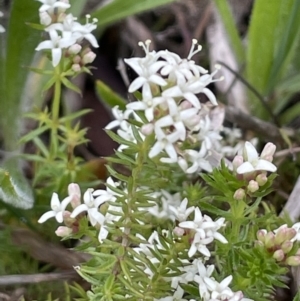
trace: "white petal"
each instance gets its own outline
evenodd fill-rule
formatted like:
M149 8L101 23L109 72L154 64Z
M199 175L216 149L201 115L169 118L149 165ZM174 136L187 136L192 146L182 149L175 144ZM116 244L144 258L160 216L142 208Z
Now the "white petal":
M109 232L108 231L104 226L101 226L101 227L98 237L99 242L102 243L104 238L105 239L106 239L108 235Z
M60 207L60 202L58 196L58 194L57 193L53 193L51 199L51 203L50 201L51 207L54 211L55 210Z
M51 49L53 48L53 44L52 41L48 40L46 41L44 41L39 44L35 49L37 51L43 50L46 49Z
M201 108L201 105L199 100L193 93L189 92L185 92L183 95L186 99L187 100L196 108L199 109Z
M272 163L266 160L262 159L260 159L255 167L256 170L262 170L266 171L275 172L277 169L277 167Z
M157 141L151 149L148 156L150 157L148 158L152 158L158 155L162 150L162 143L159 141Z
M74 218L81 213L85 211L89 211L87 210L89 209L86 204L82 204L80 205L74 209L71 215L69 216L72 218Z
M251 163L249 162L245 162L241 164L237 169L237 173L239 174L243 174L255 171L255 170Z
M62 50L59 48L53 48L52 51L52 63L53 67L55 67L59 64L62 54Z
M246 141L244 147L244 159L245 159L250 162L252 162L258 159L258 154L255 148L250 142Z
M136 91L140 88L142 87L142 86L146 81L147 80L143 77L139 77L135 79L130 85L127 92L132 93Z
M57 222L62 223L63 221L63 211L60 211L59 213L58 211L55 217L57 221Z
M87 41L88 40L93 47L98 48L99 46L97 41L94 35L90 33L89 34L85 34L84 37Z
M144 110L148 107L147 106L144 102L140 101L134 101L136 102L128 103L126 107L127 109L138 110Z
M54 211L49 211L45 213L40 217L40 220L39 218L38 223L43 223L47 220L51 218L56 216L56 212Z
M168 84L167 83L161 76L154 74L149 77L149 81L156 84L160 86L164 86Z
M218 105L215 95L207 88L204 88L202 92L203 93L207 96L212 104L216 106Z

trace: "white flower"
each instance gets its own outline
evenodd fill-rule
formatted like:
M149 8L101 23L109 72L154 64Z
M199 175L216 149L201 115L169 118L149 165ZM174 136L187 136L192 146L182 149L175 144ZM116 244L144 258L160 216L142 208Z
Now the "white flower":
M215 239L216 239L223 243L227 243L226 238L221 234L217 232L224 224L225 219L221 218L214 222L210 217L206 215L202 216L201 210L197 207L195 211L194 221L186 221L179 223L178 227L184 228L191 229L196 232L188 254L189 257L191 257L198 251L204 255L210 258L210 253L206 246L211 243Z
M140 42L139 44L144 50L147 55L143 58L132 58L123 60L137 73L138 77L133 81L129 87L128 91L131 93L137 90L142 87L142 92L143 96L148 94L150 90L150 85L151 83L155 84L159 86L164 86L168 84L157 72L167 63L164 61L158 61L159 55L155 51L149 52L149 46L152 41L148 40L144 43Z
M38 51L40 50L51 49L52 57L52 64L55 68L59 63L60 62L62 55L62 49L66 48L74 44L76 40L70 39L65 39L59 36L55 30L51 30L50 32L49 30L50 39L42 42L37 46L36 50Z
M49 14L53 14L55 9L59 9L61 13L62 12L71 7L67 0L37 0L38 1L44 4L39 8L40 13L41 12L47 11Z
M198 271L198 275L196 275L194 276L194 280L199 286L199 293L201 297L205 299L205 297L210 296L208 288L206 282L205 284L205 279L210 278L214 270L214 265L208 265L207 267L200 261L198 261L197 264Z
M228 300L234 296L234 294L230 288L228 286L232 280L232 276L231 275L227 277L220 283L211 278L204 278L204 281L207 286L208 290L212 293L210 295L211 300Z
M98 222L98 224L103 225L105 219L103 215L99 212L98 208L104 201L100 199L94 199L93 194L92 196L93 189L90 188L85 192L83 197L84 203L75 208L70 217L74 218L81 213L85 211L87 211L88 216L92 226L95 226Z
M255 148L251 143L247 141L245 144L243 152L244 161L246 161L240 165L237 169L237 173L239 174L243 174L252 172L257 171L267 171L274 172L277 170L276 166L272 163L266 160L259 157L257 152Z
M43 223L50 218L55 217L57 221L57 222L62 223L63 221L63 213L65 210L65 209L70 202L71 201L71 197L69 196L67 197L60 203L57 193L53 193L52 195L51 202L51 208L52 210L47 212L42 215L38 221L38 223Z
M111 189L108 187L110 186L114 188L116 188L120 185L119 184L118 182L114 182L112 178L110 177L108 177L106 181L106 185L107 185L105 190L102 189L96 190L93 192L93 196L96 197L97 202L103 203L108 201L113 202L115 201L117 196L121 196L120 194L115 192Z
M187 198L184 198L181 203L179 207L169 206L169 210L174 214L176 220L177 220L180 222L186 221L188 216L193 212L195 208L194 206L187 208L188 202Z
M209 162L205 159L206 153L206 147L205 147L202 145L199 151L191 150L185 150L185 152L188 156L190 161L192 162L192 166L189 167L186 171L186 173L194 173L200 170L201 169L210 172L212 171L212 168Z
M155 128L155 132L157 141L156 142L153 146L149 153L149 158L152 158L156 156L160 153L165 150L169 157L170 158L161 158L161 161L164 162L175 163L177 160L177 153L174 146L174 143L178 141L180 137L180 133L176 132L174 132L168 135L161 129L159 128Z
M116 107L112 108L112 113L115 118L116 119L110 122L110 123L106 125L105 129L107 129L109 130L119 126L122 128L126 127L128 123L127 123L126 119L128 119L130 114L132 113L132 110L127 110L123 111L119 109L119 106L114 106Z

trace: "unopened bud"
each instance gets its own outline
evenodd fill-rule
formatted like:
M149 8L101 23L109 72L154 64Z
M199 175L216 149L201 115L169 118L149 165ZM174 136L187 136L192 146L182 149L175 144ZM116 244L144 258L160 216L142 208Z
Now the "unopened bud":
M40 23L43 25L47 26L51 24L52 23L52 19L50 15L49 15L47 11L41 11L39 14L40 19Z
M243 156L239 155L235 156L232 162L234 172L235 171L236 171L239 166L244 162Z
M68 193L71 198L71 204L73 208L74 208L78 207L81 203L81 193L79 185L76 183L72 183L68 185Z
M64 211L63 214L63 218L64 224L68 227L72 227L74 223L75 221L76 223L76 219L75 218L71 218L71 212L67 211Z
M240 188L236 190L233 196L234 199L237 200L243 200L245 198L246 194L244 189Z
M96 57L96 54L93 52L91 51L87 53L83 56L82 61L84 65L88 64L93 62Z
M73 64L71 68L72 68L73 71L77 73L81 71L81 66L78 64Z
M282 243L281 248L285 254L289 253L293 247L293 242L289 241L286 241Z
M147 136L153 133L154 127L155 126L151 123L147 124L146 124L141 127L141 133L145 135L146 136Z
M285 262L287 265L294 266L299 266L300 264L300 256L296 255L295 256L291 256L287 258Z
M77 54L81 51L82 47L82 46L76 43L77 44L74 44L68 48L68 52L71 54Z
M55 232L56 235L60 237L64 237L68 236L72 233L72 229L69 228L65 226L59 226Z
M275 236L273 232L268 232L265 237L265 245L269 250L269 248L273 248L275 245Z
M185 230L179 227L175 227L173 231L176 236L180 237L184 235L185 234Z
M263 229L260 229L259 232L258 230L256 235L258 240L262 242L265 242L265 238L267 233L267 230Z
M180 104L180 108L183 110L188 109L193 107L191 103L192 102L190 102L186 100L182 101Z
M260 187L261 186L262 186L266 184L268 179L267 178L266 174L264 173L260 174L256 177L256 181Z
M80 64L81 62L81 57L78 55L76 55L73 59L73 63L76 64Z
M278 250L276 250L273 255L273 258L277 261L281 261L283 260L285 256L284 252L280 249Z
M273 158L273 156L276 150L276 146L272 143L270 142L266 144L262 152L260 157L263 159L264 159L268 161L272 162Z
M259 186L257 182L253 180L251 180L248 185L247 188L248 191L252 193L257 192L255 191L259 190Z

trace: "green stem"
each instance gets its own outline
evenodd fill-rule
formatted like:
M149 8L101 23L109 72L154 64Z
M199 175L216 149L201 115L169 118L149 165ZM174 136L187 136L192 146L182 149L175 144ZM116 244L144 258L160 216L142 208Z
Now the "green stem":
M57 156L58 146L58 141L57 132L59 124L59 110L60 106L61 90L61 88L60 67L58 65L55 69L55 73L56 79L54 89L54 96L52 104L52 122L51 135L50 150L50 154L51 158L55 158Z

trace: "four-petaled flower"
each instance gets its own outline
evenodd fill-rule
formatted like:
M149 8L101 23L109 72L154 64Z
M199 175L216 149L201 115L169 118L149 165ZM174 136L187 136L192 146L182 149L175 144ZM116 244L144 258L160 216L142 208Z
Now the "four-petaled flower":
M42 215L38 221L39 223L43 223L50 218L55 217L57 221L57 222L62 223L63 221L63 214L65 210L65 209L70 202L72 198L69 196L67 197L60 203L57 193L53 193L52 195L51 202L51 208L52 210L47 212Z
M245 144L243 151L243 155L244 161L237 169L237 173L240 174L250 173L256 171L264 171L275 172L277 169L275 165L269 161L260 158L255 148L251 143L247 141Z

